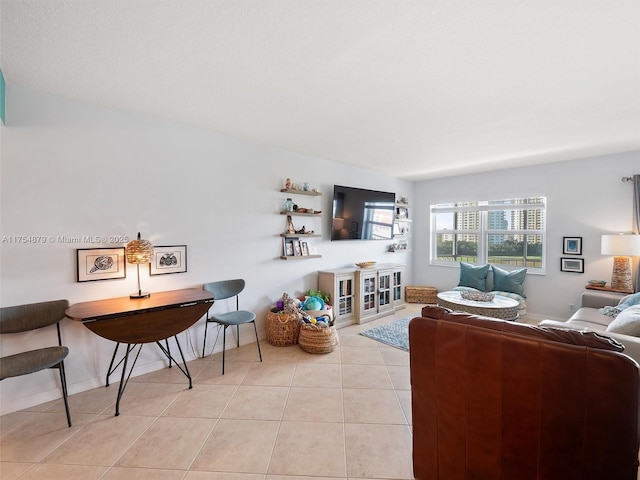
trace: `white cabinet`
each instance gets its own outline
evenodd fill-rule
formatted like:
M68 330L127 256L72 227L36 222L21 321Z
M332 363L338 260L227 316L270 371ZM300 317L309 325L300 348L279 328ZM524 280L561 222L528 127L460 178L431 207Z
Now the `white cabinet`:
M364 269L358 269L356 272L356 280L358 304L358 308L356 312L358 323L364 323L378 317L390 314L394 312L393 301L393 266L388 265L380 267Z
M405 283L404 281L405 269L404 265L398 265L393 268L392 287L392 301L394 309L406 308L405 299Z
M404 272L405 266L400 264L381 264L371 268L346 268L319 272L318 283L318 289L329 294L334 311L337 329L355 323L364 323L383 316L391 314L400 309L405 308L404 291Z
M318 275L318 290L329 294L335 320L336 327L340 328L355 323L355 273L354 269L340 269L328 271L320 271Z

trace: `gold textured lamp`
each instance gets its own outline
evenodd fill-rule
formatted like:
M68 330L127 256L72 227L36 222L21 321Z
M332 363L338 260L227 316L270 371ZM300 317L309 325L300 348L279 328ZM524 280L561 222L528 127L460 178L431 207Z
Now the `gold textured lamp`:
M137 266L138 292L130 295L130 298L145 298L150 297L150 292L141 292L140 281L140 264L147 264L151 262L153 255L153 246L149 241L141 239L140 231L138 233L137 239L129 242L126 246L125 252L126 262L138 265Z
M601 246L601 253L604 255L614 255L614 260L611 284L611 289L623 292L633 293L633 286L631 262L631 256L640 256L640 235L631 234L627 235L620 234L618 235L602 235Z

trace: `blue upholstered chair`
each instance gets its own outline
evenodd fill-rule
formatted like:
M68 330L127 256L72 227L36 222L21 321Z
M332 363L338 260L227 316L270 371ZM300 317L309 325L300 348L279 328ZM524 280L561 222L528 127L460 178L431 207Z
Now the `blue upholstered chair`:
M210 323L216 323L223 328L223 351L222 372L224 375L225 363L226 337L226 329L230 326L236 325L236 334L237 346L240 347L239 338L239 326L242 324L253 323L260 361L262 360L257 330L255 322L256 316L254 312L239 309L239 294L244 290L245 282L243 279L233 279L204 284L203 288L208 291L212 292L214 296L214 305L207 314L205 326L205 332L203 344L203 358L205 354L207 330ZM227 299L233 297L236 299L236 310L220 313L211 313L211 310L215 309L215 303L221 300Z
M25 332L35 330L55 324L57 328L58 345L36 349L6 356L0 358L0 380L25 375L49 368L57 368L59 372L68 425L71 428L71 421L67 397L67 391L66 378L63 361L67 356L69 352L68 348L62 345L61 335L59 322L66 317L65 311L68 306L68 300L58 300L0 308L0 334L7 334Z

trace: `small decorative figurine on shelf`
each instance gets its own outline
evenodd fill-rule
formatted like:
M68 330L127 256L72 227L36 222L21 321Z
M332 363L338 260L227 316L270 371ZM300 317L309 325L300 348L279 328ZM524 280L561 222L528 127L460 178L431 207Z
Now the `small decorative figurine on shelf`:
M294 204L291 198L287 198L284 204L284 211L286 212L290 212L294 211Z
M294 227L292 219L290 215L288 215L287 218L287 228L286 233L289 234L295 234L295 227Z
M304 182L303 185L303 190L305 191L309 191L310 189L310 184L308 182Z
M290 190L292 186L291 180L290 178L286 178L285 184L285 188L288 190Z

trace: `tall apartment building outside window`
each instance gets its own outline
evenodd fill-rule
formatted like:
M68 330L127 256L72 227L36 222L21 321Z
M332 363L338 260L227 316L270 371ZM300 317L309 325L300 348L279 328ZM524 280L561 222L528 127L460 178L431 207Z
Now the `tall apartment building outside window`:
M545 256L546 228L546 197L528 197L487 201L460 202L431 205L431 229L432 235L430 263L436 265L451 265L461 261L474 264L490 263L501 266L526 267L532 272L544 272L546 267Z

